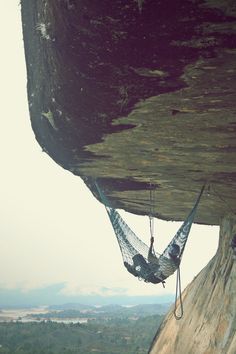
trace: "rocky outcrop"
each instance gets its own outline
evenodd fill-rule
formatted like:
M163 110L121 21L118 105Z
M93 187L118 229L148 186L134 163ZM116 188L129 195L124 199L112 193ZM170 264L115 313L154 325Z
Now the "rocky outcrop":
M233 251L231 247L231 241L236 232L236 216L229 215L222 220L220 231L220 237L218 250L215 256L186 289L183 294L184 308L184 317L178 321L173 317L173 309L171 309L158 332L150 350L150 354L236 354L236 261L233 257Z
M28 97L32 127L43 151L47 153L61 166L82 177L95 196L99 198L92 180L96 178L109 198L111 205L138 214L147 214L150 208L149 191L150 180L156 188L156 202L155 215L165 220L183 220L192 206L196 195L205 181L210 181L213 187L210 198L203 198L196 220L200 223L217 224L227 211L235 208L236 190L236 130L235 107L236 77L236 15L235 2L230 0L214 0L192 1L188 0L138 1L103 0L99 2L94 0L22 0L22 17L28 81Z
M28 80L28 98L32 128L43 151L47 153L60 165L82 178L95 196L100 199L93 182L96 178L111 206L139 214L148 214L150 210L150 185L156 189L153 213L160 218L167 220L183 220L191 209L198 193L205 182L210 183L210 190L202 196L195 221L199 223L218 225L226 213L235 211L236 189L236 139L235 96L236 88L236 11L235 0L204 0L200 1L184 0L101 0L21 0L23 30ZM235 342L235 265L229 245L230 239L235 231L235 218L227 216L222 223L219 249L216 256L184 292L185 315L183 320L176 322L170 312L155 340L150 353L167 354L232 354L236 353Z

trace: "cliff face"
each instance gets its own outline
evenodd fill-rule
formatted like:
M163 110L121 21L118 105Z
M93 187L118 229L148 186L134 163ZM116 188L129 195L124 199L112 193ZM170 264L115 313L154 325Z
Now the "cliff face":
M160 218L168 220L183 220L191 209L198 193L205 182L210 183L210 195L204 194L201 200L195 221L210 225L219 223L226 213L235 211L236 189L236 120L235 116L236 82L236 6L233 0L160 0L102 0L22 0L22 18L28 81L28 96L31 121L36 138L44 152L48 153L57 163L82 178L95 196L99 199L94 183L95 178L109 200L110 206L141 214L148 214L150 210L150 183L156 188L154 214ZM151 353L186 354L232 354L236 353L235 338L235 265L229 245L230 239L235 231L235 218L227 217L222 223L219 249L216 256L184 292L185 317L177 323L169 313L151 349Z
M236 233L236 216L226 216L222 222L220 230L220 238L218 250L215 256L186 289L183 294L184 308L184 316L181 320L176 321L173 315L173 309L170 310L155 338L149 354L235 354L236 350L236 262L233 258L233 252L230 246L232 238Z
M149 191L150 180L156 188L157 206L154 211L159 218L170 220L183 220L191 208L197 193L205 181L210 181L213 188L210 198L203 198L196 219L198 223L217 224L228 209L234 209L236 196L236 131L235 108L236 74L236 13L235 2L230 0L212 0L194 1L186 0L140 1L128 0L124 2L119 0L88 1L62 0L22 0L22 17L27 69L29 106L32 125L35 135L43 150L47 153L60 165L83 178L95 196L99 198L93 182L96 177L112 205L134 213L147 214L150 208Z

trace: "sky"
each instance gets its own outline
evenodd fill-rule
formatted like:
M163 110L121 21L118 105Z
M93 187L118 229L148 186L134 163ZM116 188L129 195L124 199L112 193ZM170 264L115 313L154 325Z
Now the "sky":
M1 304L1 291L20 291L26 294L32 291L41 291L45 288L59 285L60 294L71 299L79 295L85 296L99 294L103 296L113 295L154 296L173 294L175 290L175 274L169 278L165 289L160 285L147 284L139 281L127 272L123 266L120 251L104 207L93 196L81 179L59 166L43 151L36 141L30 122L26 92L26 73L21 25L19 0L4 1L0 0L0 20L3 29L0 33L1 45L0 68L1 72L0 90L1 104L0 155L1 167L0 200L0 301ZM215 253L218 245L219 228L193 225L182 263L182 286L186 286L208 262ZM155 220L156 239L156 248L160 253L174 235L180 224ZM125 220L143 241L149 244L149 218L121 212Z

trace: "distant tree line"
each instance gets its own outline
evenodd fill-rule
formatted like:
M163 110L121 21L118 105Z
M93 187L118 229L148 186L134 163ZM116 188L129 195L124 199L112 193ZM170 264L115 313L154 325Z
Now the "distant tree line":
M93 353L100 354L146 354L153 338L164 317L160 315L141 317L137 320L132 320L125 318L113 318L109 320L89 320L87 324L67 324L48 321L41 322L25 323L20 322L0 323L0 354L89 354Z

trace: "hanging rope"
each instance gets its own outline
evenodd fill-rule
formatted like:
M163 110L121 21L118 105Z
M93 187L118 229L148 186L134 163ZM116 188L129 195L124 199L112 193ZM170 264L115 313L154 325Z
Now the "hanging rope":
M151 237L154 237L154 206L155 202L154 195L154 189L150 181L150 207L149 218L150 234Z
M155 233L154 226L155 218L154 220L155 204L155 185L153 185L150 181L150 207L149 218L149 222L150 234L151 242L154 242L154 237ZM160 256L160 252L159 254L156 250L155 253L155 254L159 256Z
M175 304L174 315L176 320L180 320L183 316L184 312L183 307L182 294L181 285L180 268L180 266L177 270L176 283L176 287ZM177 305L178 293L179 295L180 308L180 312L181 313L177 314Z

